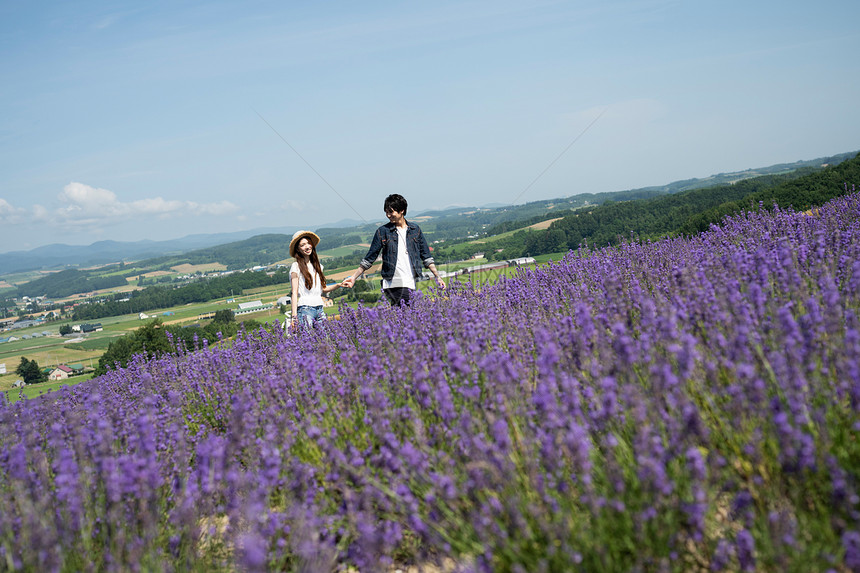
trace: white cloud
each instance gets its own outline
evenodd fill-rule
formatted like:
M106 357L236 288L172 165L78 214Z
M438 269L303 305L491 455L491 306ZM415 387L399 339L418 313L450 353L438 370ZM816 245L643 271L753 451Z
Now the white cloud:
M286 210L292 210L303 211L308 208L306 202L288 199L281 204L281 209Z
M64 187L58 198L62 205L51 213L40 206L34 206L34 214L39 218L51 218L70 226L90 225L95 222L108 223L118 223L125 220L141 216L155 216L161 219L177 216L223 215L239 210L238 206L228 201L202 204L190 201L168 200L161 197L144 198L128 202L121 202L116 194L110 190L97 188L78 182L72 182Z
M189 208L196 214L222 216L233 212L238 209L237 205L225 200L218 203L200 204L188 202Z
M36 221L46 221L50 218L50 214L46 208L41 205L37 204L33 206L33 216Z
M0 198L0 222L8 224L14 224L20 222L24 214L24 209L16 208L4 199Z

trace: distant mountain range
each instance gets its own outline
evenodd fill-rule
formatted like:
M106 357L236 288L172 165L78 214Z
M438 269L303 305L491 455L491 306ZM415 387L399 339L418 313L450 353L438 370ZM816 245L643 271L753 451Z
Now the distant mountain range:
M0 276L22 271L58 269L99 265L122 261L134 261L184 253L244 240L263 234L281 234L292 235L299 227L259 228L227 233L196 234L173 240L125 242L106 240L83 246L73 246L62 244L52 244L25 251L0 253ZM806 167L823 167L829 164L837 164L856 155L857 150L833 156L742 171L712 175L706 178L677 181L663 186L655 186L612 193L601 193L599 199L628 200L644 193L650 195L671 194L694 189L729 184L740 180L764 175L789 172ZM476 208L482 211L502 211L505 219L526 217L535 209L543 209L544 204L550 208L576 208L582 202L590 203L599 197L591 194L581 194L569 198L539 201L520 206L513 206L496 203L479 207L461 207L423 212L415 215L441 216L455 216ZM361 222L347 219L330 224L322 225L316 229L336 229L343 230L367 225Z
M264 233L294 233L297 228L278 228L276 229L254 229L234 232L190 235L178 239L159 241L146 240L131 242L105 240L82 246L75 246L63 244L50 244L27 251L17 251L0 254L0 276L17 272L32 270L91 266L123 261L138 260L176 254L242 240Z

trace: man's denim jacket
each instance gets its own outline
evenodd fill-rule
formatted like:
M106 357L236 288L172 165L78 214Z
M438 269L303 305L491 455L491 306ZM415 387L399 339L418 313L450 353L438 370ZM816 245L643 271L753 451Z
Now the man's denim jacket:
M365 257L360 263L360 267L365 270L369 269L381 251L382 255L382 264L381 275L386 280L391 280L394 275L396 264L398 244L399 237L395 225L390 222L379 227L374 235L369 249ZM427 267L435 262L430 255L430 250L422 231L418 225L407 221L406 245L414 277L419 277L422 266Z

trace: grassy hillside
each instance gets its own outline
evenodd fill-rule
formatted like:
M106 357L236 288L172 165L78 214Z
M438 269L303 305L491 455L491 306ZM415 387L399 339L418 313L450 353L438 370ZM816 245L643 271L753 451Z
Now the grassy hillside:
M525 228L510 235L507 224L496 226L490 231L508 231L507 235L501 234L480 245L468 244L447 245L439 249L439 258L457 259L478 251L491 252L494 258L511 258L577 248L584 243L599 246L614 244L631 237L654 240L668 235L697 233L722 220L726 215L749 209L768 208L774 204L802 210L821 205L833 198L851 191L853 184L860 183L860 154L852 158L822 169L806 167L784 174L768 175L742 180L733 184L694 190L648 199L619 202L611 201L598 206L583 208L570 212L542 233L528 233Z

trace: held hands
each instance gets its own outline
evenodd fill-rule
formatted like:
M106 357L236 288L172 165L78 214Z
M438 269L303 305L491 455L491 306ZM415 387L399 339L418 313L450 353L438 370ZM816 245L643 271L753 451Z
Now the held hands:
M346 288L353 288L356 280L354 276L350 276L345 279L341 282L339 286ZM446 285L444 281L441 276L436 276L435 279L437 286L441 289L445 289Z

